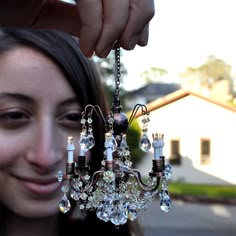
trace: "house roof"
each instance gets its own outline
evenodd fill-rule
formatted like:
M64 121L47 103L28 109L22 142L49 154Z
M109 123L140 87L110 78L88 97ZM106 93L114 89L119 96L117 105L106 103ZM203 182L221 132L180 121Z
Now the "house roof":
M192 95L207 101L211 103L215 104L231 111L236 112L236 108L227 104L220 102L217 101L210 98L197 93L193 91L181 89L174 92L163 97L157 99L147 104L146 105L149 112L150 112L164 106L183 98L187 96ZM137 112L136 116L140 116L141 114L141 112Z
M136 90L134 90L132 91L127 94L129 96L134 96L139 95L137 96L143 95L141 96L149 95L147 96L154 95L155 95L159 97L162 96L169 94L175 91L180 89L181 87L179 84L175 83L150 83Z

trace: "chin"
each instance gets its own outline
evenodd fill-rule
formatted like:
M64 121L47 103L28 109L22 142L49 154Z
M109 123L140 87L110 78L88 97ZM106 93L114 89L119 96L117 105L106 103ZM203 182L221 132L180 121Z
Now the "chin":
M12 211L17 215L26 218L37 219L41 218L45 218L60 214L59 213L59 209L58 204L60 200L58 199L54 199L54 200L47 201L49 200L41 201L30 201L20 204L15 204L15 206L12 205L8 208Z

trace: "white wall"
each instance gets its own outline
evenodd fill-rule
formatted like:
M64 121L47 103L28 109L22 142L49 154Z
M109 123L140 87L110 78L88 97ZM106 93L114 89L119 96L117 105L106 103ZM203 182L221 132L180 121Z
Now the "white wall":
M183 158L181 166L173 166L175 171L174 178L190 182L209 183L227 183L236 184L236 173L234 175L236 163L236 137L236 113L227 109L204 100L193 95L190 95L185 97L151 112L150 117L151 121L149 125L149 135L150 139L153 132L165 133L165 143L164 152L167 159L170 155L170 140L176 138L180 140L180 153ZM200 138L209 138L211 142L211 163L208 165L200 165ZM143 167L142 171L147 172L150 170L143 170L147 167ZM141 122L141 116L138 121Z

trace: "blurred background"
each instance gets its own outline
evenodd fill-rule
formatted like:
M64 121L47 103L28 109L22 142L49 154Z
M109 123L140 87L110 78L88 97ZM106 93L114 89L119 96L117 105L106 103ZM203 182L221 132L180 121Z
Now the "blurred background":
M153 203L149 210L140 215L140 220L144 228L145 236L166 235L225 235L229 236L236 235L236 176L235 172L236 160L235 146L236 124L236 36L235 32L236 16L235 12L236 6L236 0L155 0L156 14L150 25L149 45L145 47L138 47L131 51L122 51L122 89L121 94L125 112L130 113L136 103L146 104L151 113L148 133L150 137L154 131L164 133L165 137L164 153L168 162L172 165L174 171L172 180L169 185L169 190L173 200L173 209L168 214L160 212L158 200ZM143 175L147 177L150 170L153 153L142 153L138 148L138 141L141 134L142 117L138 117L128 132L128 142L131 148L134 165L140 169ZM108 58L104 59L95 58L103 79L109 97L114 89L114 55L111 54Z

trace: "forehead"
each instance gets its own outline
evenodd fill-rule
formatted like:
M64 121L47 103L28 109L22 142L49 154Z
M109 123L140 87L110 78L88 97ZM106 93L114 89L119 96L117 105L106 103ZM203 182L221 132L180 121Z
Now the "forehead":
M73 94L72 90L60 68L49 58L43 54L36 50L26 47L17 47L5 53L0 56L0 91L7 90L7 92L14 90L12 92L18 91L19 92L36 93L43 92L44 95L47 92L55 93L55 91L61 92L61 95L66 94Z

